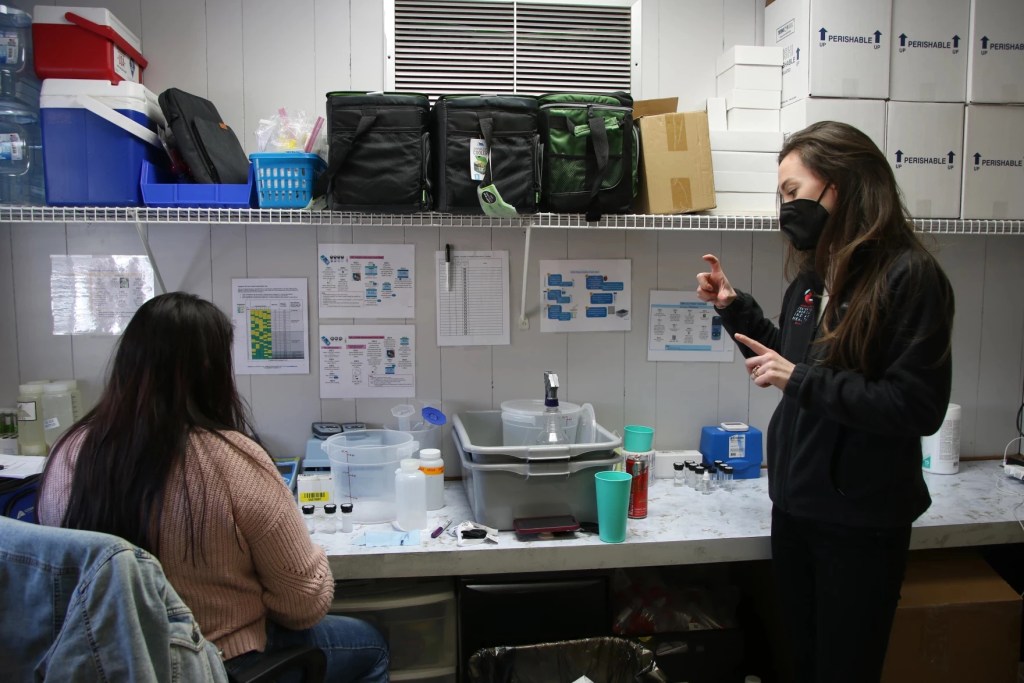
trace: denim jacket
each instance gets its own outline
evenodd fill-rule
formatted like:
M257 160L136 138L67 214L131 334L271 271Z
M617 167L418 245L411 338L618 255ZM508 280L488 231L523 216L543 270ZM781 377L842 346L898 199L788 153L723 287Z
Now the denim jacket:
M177 682L228 681L216 648L203 638L191 612L169 584L158 561L152 555L117 537L100 533L45 527L0 517L0 657L11 681L88 681Z

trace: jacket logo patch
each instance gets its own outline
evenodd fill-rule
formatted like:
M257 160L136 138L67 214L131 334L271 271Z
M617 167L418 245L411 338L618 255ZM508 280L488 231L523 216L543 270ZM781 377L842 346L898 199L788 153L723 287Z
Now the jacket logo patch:
M814 308L814 296L811 288L804 291L803 300L800 305L793 313L791 319L792 325L801 326L812 320Z

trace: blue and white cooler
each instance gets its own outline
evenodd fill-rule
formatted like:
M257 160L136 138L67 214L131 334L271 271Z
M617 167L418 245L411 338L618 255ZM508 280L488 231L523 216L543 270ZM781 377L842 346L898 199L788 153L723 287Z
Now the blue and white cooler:
M45 177L46 199L49 205L133 206L142 205L140 181L143 160L159 166L166 165L166 157L157 133L158 126L166 126L156 95L140 84L126 81L113 85L107 80L47 79L43 83L40 101Z

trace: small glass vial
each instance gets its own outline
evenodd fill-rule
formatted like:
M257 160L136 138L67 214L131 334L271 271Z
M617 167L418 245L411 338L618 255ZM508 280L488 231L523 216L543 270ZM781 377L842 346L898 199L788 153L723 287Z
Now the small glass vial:
M695 472L696 464L690 461L686 461L685 464L686 470L685 474L684 481L686 485L692 487L695 476Z
M336 504L328 503L323 506L324 510L324 515L321 521L318 525L317 530L323 533L334 534L337 530L337 519L336 514L337 508Z
M705 467L701 465L697 465L694 469L694 476L692 484L696 490L700 490L703 477L706 471Z
M722 465L722 482L724 487L731 488L732 483L734 479L734 468L729 465Z
M314 516L315 510L315 505L311 504L302 504L301 509L302 515L308 531L311 535L316 529L316 520Z
M674 469L673 478L673 487L682 487L685 483L686 469L683 462L676 462L672 464Z
M353 510L353 503L342 503L340 506L340 520L339 531L346 533L351 533L353 530L352 514Z
M711 471L705 470L699 485L700 494L707 495L711 494L713 486L711 475Z

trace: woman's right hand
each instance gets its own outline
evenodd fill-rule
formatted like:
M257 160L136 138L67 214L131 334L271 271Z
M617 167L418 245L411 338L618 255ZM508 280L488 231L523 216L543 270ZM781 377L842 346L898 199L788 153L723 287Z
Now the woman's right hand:
M697 295L700 300L711 303L717 308L724 308L731 304L736 298L737 294L730 284L721 267L718 258L712 254L707 254L702 257L709 265L712 271L697 273L697 280L698 284Z

